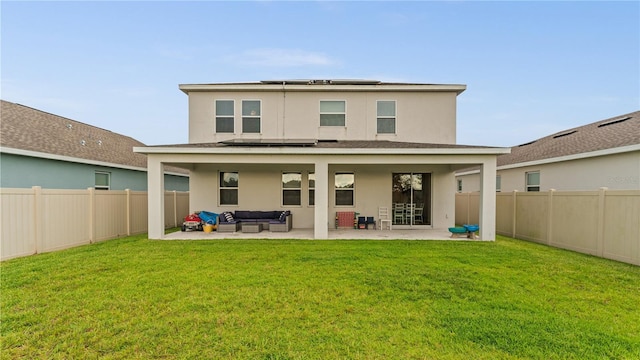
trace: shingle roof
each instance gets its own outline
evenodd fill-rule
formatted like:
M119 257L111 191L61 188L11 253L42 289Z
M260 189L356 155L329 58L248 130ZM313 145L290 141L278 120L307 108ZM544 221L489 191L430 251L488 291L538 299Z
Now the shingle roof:
M226 142L202 143L175 144L147 146L150 148L158 147L165 148L218 148L242 146L247 147L307 147L311 146L317 148L334 149L499 149L494 147L469 145L447 144L417 143L388 141L384 140L319 140L314 145L293 143L288 145L284 144L266 143L257 142L253 144L249 141L244 141L237 144L233 144Z
M640 144L640 111L630 113L599 121L553 134L522 145L511 147L511 153L498 156L497 165L502 166L539 160L548 159L621 147Z
M41 111L22 105L0 100L0 146L8 148L38 152L75 158L143 168L147 167L147 155L133 152L132 148L146 145L132 138L66 118Z

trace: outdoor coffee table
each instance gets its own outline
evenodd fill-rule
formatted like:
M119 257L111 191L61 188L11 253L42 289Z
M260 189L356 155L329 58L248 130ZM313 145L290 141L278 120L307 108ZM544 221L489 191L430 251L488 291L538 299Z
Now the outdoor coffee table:
M247 233L258 233L262 231L263 230L262 223L242 223L242 232Z

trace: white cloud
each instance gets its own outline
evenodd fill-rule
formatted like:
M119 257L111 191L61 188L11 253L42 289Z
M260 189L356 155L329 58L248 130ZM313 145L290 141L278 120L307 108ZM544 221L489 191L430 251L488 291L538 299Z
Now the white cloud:
M324 53L317 53L294 49L260 48L248 50L240 54L229 56L226 60L236 63L241 63L254 66L277 67L315 66L327 66L336 64L336 62Z

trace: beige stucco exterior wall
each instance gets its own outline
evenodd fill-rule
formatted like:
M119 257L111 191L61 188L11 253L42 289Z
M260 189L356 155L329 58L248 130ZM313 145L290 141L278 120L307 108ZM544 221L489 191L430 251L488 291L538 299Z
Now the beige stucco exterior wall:
M196 171L192 173L190 194L194 195L190 199L191 212L202 210L217 212L243 210L291 210L294 215L294 228L314 228L314 207L308 205L308 172L315 172L313 164L302 164L252 165L248 164L222 165L199 164ZM327 212L330 227L337 211L353 211L361 213L361 216L371 216L378 217L378 207L383 206L391 208L392 196L392 174L399 172L417 172L430 173L432 177L432 227L437 228L445 228L453 225L455 209L454 189L451 185L453 176L447 165L421 165L417 166L403 165L395 166L365 165L344 165L329 165L328 207ZM220 206L218 199L219 190L218 179L218 171L239 171L239 204L235 206ZM302 196L302 206L282 206L281 174L286 171L301 172L303 177ZM333 177L336 172L355 172L355 193L354 206L335 206L335 193L333 185Z
M611 190L640 190L640 151L622 153L544 164L507 169L498 169L497 173L501 178L501 191L525 191L525 172L540 171L540 191L547 191L551 189L562 191L596 190L602 187L606 187ZM455 177L461 179L463 187L462 192L479 191L479 174L475 173Z
M456 144L456 92L450 92L334 92L240 92L221 91L217 92L193 92L189 94L189 143L217 142L236 138L255 139L324 139L347 140L384 140L410 142L439 143ZM319 127L319 105L321 100L346 100L346 123L344 127ZM377 134L377 109L376 104L378 100L396 100L396 134ZM234 133L215 133L215 100L234 100L235 120ZM261 133L242 134L242 100L261 100Z

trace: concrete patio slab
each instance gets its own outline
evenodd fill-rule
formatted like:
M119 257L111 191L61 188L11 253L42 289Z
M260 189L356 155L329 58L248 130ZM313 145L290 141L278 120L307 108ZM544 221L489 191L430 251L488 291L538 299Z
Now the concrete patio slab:
M413 240L470 240L463 238L451 239L448 229L404 229L382 230L336 229L331 229L329 232L329 240L341 239L348 240ZM272 232L265 230L258 233L229 232L219 233L216 231L210 233L206 233L201 231L173 232L164 236L164 240L211 240L234 239L290 239L313 240L314 233L313 229L293 229L288 232Z

